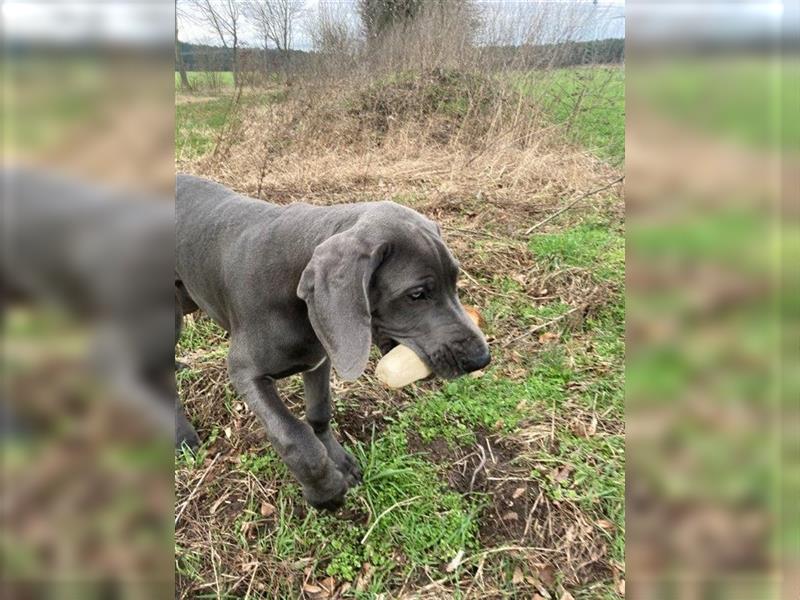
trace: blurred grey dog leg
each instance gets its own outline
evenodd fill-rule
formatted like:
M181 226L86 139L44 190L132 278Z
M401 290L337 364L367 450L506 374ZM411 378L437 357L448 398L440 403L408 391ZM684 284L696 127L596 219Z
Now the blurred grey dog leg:
M8 403L8 399L4 398L0 403L0 439L11 439L25 434L27 430L12 408Z
M125 190L92 185L60 175L32 169L5 169L0 172L2 220L3 251L0 255L1 277L35 306L53 305L86 328L92 342L90 362L100 381L112 389L108 397L128 402L165 437L172 438L175 431L173 330L174 294L173 290L175 226L174 206L168 198L152 197Z
M177 450L185 445L193 450L197 449L201 443L199 436L187 417L176 390L175 395L175 446ZM177 281L175 287L173 357L181 334L184 315L192 313L198 309L197 305L192 301L184 287ZM174 360L175 374L189 366L176 360Z

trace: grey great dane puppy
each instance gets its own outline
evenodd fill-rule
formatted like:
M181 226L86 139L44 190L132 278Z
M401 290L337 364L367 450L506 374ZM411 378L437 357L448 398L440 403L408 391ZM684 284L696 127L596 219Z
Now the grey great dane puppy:
M458 265L443 242L436 224L410 209L391 202L361 203L321 207L301 203L281 206L246 198L212 181L178 174L176 202L176 265L177 323L182 315L200 308L231 335L228 368L231 381L266 429L267 437L302 486L305 499L313 506L332 510L342 505L347 489L360 481L361 474L355 459L343 449L330 430L331 410L330 377L331 365L342 379L353 380L364 371L373 342L384 353L400 342L414 350L439 377L452 378L485 367L491 359L484 337L466 314L456 295ZM293 416L277 393L276 380L298 373L303 373L306 423ZM186 428L178 433L178 443L197 436Z

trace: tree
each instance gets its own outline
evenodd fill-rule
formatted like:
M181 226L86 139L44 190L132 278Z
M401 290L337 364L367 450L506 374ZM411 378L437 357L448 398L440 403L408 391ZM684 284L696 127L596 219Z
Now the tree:
M176 0L175 7L175 61L180 74L181 84L182 89L187 90L191 88L183 59L182 53L180 49L179 36L179 16L183 16L181 9L181 4Z
M303 11L304 4L303 0L252 0L245 5L245 14L263 41L266 61L266 52L270 42L285 55L285 65L288 61L291 48L294 23Z
M412 20L418 13L423 4L423 0L358 0L358 9L368 40L375 39L392 26L398 23Z
M192 4L195 8L197 17L214 31L224 48L233 50L233 62L232 67L234 83L238 83L239 67L239 44L241 29L241 16L240 3L236 0L192 0Z

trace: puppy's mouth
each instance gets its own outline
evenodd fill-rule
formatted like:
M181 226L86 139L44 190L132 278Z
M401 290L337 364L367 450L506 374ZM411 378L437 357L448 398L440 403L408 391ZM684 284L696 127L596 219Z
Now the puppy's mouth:
M394 348L400 344L397 341L388 337L384 337L378 341L377 345L380 352L382 356L386 354Z

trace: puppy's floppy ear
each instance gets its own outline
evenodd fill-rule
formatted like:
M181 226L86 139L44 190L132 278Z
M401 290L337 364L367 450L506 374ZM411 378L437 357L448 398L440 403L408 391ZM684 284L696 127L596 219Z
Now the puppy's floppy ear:
M363 227L358 225L333 236L318 246L302 274L297 290L298 296L306 302L311 323L339 376L346 380L353 380L360 376L367 364L371 341L371 309L369 303L369 287L373 274L383 259L385 244Z

